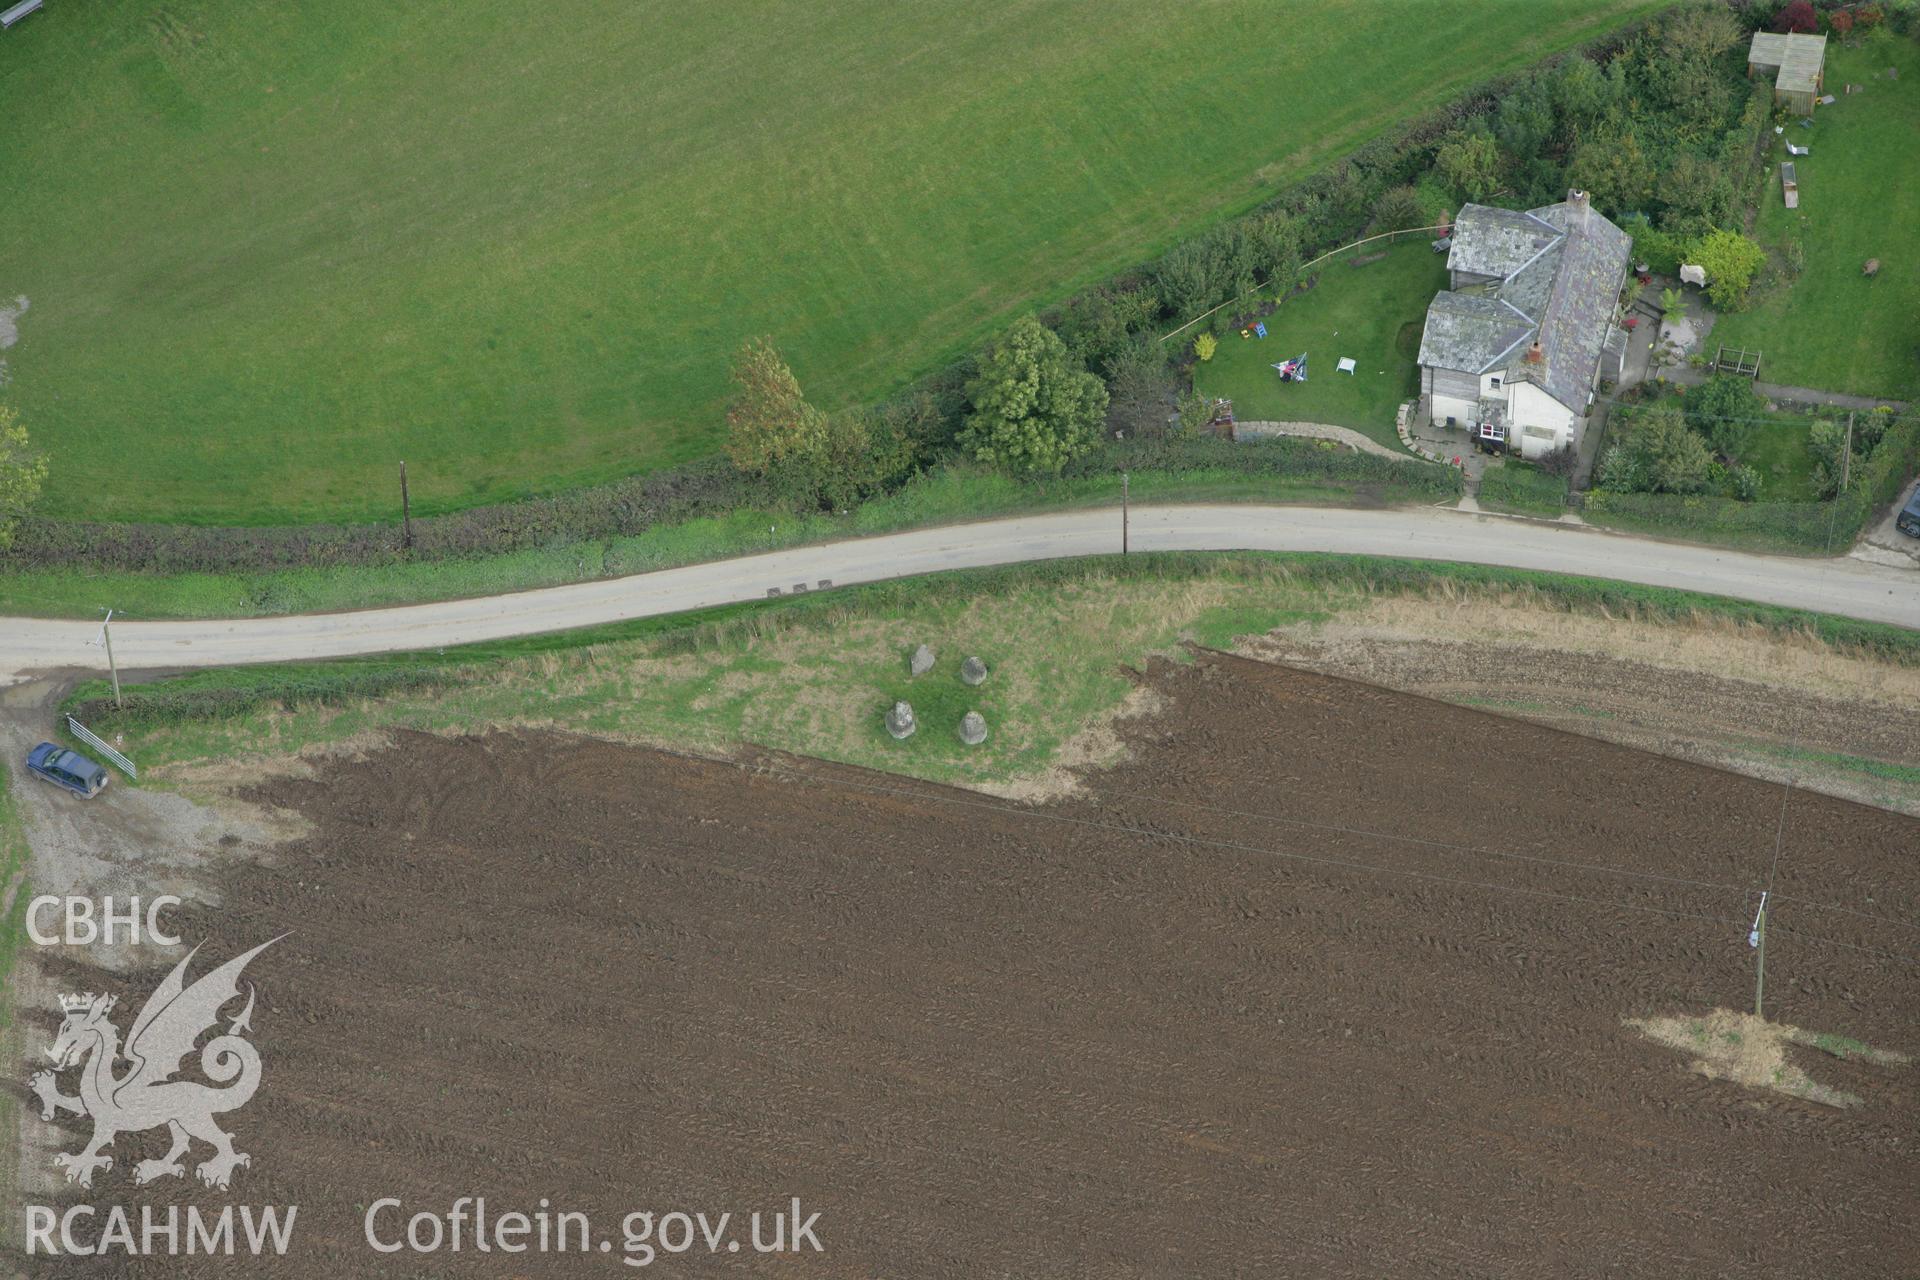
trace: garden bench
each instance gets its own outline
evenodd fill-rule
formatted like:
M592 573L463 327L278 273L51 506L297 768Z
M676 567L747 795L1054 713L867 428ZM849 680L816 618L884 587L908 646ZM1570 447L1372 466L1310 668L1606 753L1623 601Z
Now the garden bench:
M0 13L0 29L10 28L25 17L41 8L45 0L21 0L21 2L13 5Z

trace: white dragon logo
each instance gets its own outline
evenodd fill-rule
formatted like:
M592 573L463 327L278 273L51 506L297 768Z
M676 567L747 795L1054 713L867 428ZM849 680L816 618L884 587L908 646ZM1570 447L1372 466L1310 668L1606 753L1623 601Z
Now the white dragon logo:
M139 1161L134 1171L137 1184L186 1172L180 1161L194 1137L215 1147L215 1155L195 1168L198 1178L208 1186L227 1189L234 1169L252 1161L214 1121L214 1115L243 1107L255 1093L262 1075L259 1054L242 1033L249 1031L254 999L250 983L246 1006L224 1034L213 1037L200 1051L200 1065L206 1076L225 1088L173 1078L203 1032L217 1025L221 1008L239 995L238 978L247 964L278 937L225 963L188 986L184 976L198 946L178 963L143 1006L122 1050L118 1028L106 1017L116 1001L109 995L61 996L64 1019L55 1043L46 1051L56 1068L35 1074L30 1086L41 1102L43 1119L51 1120L57 1110L90 1116L96 1126L91 1140L81 1152L56 1154L54 1163L65 1170L67 1180L90 1188L95 1170L109 1168L114 1161L100 1152L119 1135L166 1125L173 1145L163 1158ZM61 1094L55 1073L82 1066L78 1096ZM124 1058L132 1067L116 1078L114 1066Z

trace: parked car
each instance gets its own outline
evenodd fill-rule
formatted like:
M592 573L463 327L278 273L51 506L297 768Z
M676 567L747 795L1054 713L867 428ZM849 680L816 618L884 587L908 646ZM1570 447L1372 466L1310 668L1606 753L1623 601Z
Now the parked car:
M65 749L52 742L41 742L30 751L27 758L27 770L46 780L86 798L91 798L107 786L110 776L103 766L77 752Z
M1896 527L1903 533L1916 538L1920 538L1920 487L1917 487L1896 519Z

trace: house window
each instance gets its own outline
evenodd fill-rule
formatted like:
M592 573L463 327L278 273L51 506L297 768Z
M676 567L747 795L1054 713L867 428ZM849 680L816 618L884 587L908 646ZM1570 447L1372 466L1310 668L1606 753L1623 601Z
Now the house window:
M1495 375L1490 378L1490 386L1496 389L1502 385L1502 380L1500 376Z
M1553 439L1556 433L1552 428L1534 425L1529 425L1524 428L1524 434L1531 438L1540 439Z

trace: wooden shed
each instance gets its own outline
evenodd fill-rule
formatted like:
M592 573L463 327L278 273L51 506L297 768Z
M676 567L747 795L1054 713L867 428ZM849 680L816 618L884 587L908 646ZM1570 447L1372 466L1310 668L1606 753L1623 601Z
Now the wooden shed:
M1753 35L1748 62L1749 76L1765 75L1774 81L1774 102L1802 115L1812 115L1816 99L1824 92L1824 56L1826 36L1795 33L1783 34L1760 32Z

